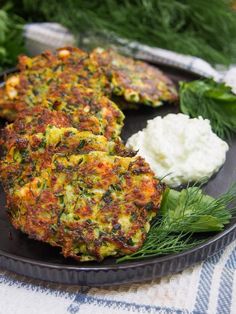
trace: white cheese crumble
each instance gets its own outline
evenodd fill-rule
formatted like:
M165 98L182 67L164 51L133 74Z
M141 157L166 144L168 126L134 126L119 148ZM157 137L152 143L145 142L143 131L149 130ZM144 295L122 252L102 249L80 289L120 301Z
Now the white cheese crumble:
M217 172L224 163L226 158L226 153L229 149L228 144L211 131L210 121L201 117L192 119L188 116L183 114L169 114L163 118L159 116L149 121L146 128L133 135L128 139L127 146L139 151L138 155L142 156L150 165L156 176L160 178L164 177L163 181L171 187L175 187L189 182L198 181L206 177L210 178L213 173Z

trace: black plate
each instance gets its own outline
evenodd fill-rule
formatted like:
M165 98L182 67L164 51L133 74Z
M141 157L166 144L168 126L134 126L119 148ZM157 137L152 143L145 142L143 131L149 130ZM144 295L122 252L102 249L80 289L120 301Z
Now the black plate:
M13 229L9 222L5 209L5 200L3 191L0 189L0 228L1 232L0 245L0 266L17 273L39 279L68 284L74 284L94 286L107 285L113 285L151 280L155 278L180 271L187 267L208 257L227 245L236 238L236 219L232 220L230 224L225 231L211 237L209 241L193 249L180 254L175 254L167 256L120 264L115 264L115 259L109 258L101 263L92 262L88 263L79 263L71 259L66 259L59 253L59 249L53 248L46 244L34 240L30 240L27 236ZM217 196L226 191L230 184L236 180L236 142L235 138L230 145L230 149L228 153L226 162L217 175L209 181L205 188L206 192L213 196ZM158 115L164 115L170 112L178 112L178 107L166 106L158 109L144 107L139 110L126 111L125 126L122 133L122 138L125 140L131 135L146 126L146 121ZM200 78L195 74L170 67L159 65L162 70L176 82L183 80L187 81ZM0 78L1 82L3 81L3 74Z

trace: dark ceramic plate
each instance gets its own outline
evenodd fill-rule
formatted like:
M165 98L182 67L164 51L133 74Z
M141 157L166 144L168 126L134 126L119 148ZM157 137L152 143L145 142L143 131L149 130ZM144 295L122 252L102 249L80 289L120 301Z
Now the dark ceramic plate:
M236 219L232 220L225 230L225 231L211 236L210 240L203 244L183 253L137 261L120 264L115 264L115 259L109 258L101 263L92 262L88 263L79 263L71 259L64 259L57 248L53 248L46 244L29 239L27 236L13 229L9 222L6 212L4 194L1 188L0 196L0 266L17 273L39 279L67 284L73 284L93 286L108 285L113 285L151 280L155 278L180 271L193 264L205 259L224 247L236 238ZM209 181L205 188L206 192L213 196L217 196L226 191L232 182L236 180L236 139L234 139L230 145L230 149L228 153L226 162L217 175ZM165 106L161 108L155 109L144 107L139 110L125 111L126 117L125 126L121 137L125 140L131 135L144 127L147 120L153 118L158 115L164 115L170 112L178 112L178 107L169 106ZM177 83L181 80L187 81L199 78L195 74L170 67L158 65L164 72ZM3 81L3 74L0 78L1 82Z

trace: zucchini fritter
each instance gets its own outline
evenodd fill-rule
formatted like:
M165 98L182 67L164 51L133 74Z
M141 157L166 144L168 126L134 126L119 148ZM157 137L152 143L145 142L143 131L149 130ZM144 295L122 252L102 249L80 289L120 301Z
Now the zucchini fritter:
M57 86L52 86L50 89L44 102L41 103L41 106L51 109L64 112L69 116L73 126L80 130L85 130L93 132L95 134L101 134L107 137L108 139L115 138L120 134L123 124L124 116L123 114L116 104L103 95L96 93L91 89L89 89L81 85L61 84Z
M38 72L45 71L45 78L49 85L54 84L56 85L61 82L64 83L78 83L95 91L101 91L105 94L109 93L109 82L103 69L99 65L95 59L93 61L90 57L89 54L76 47L64 47L57 50L55 54L49 51L47 51L33 58L25 56L20 56L18 67L20 71L29 74L35 75L35 80L37 81L39 77Z
M55 55L51 52L47 51L38 56L31 58L24 56L20 56L18 67L20 72L7 78L5 87L2 87L0 93L0 116L12 121L16 119L17 113L25 109L39 105L46 99L50 88L57 89L59 84L70 84L71 86L79 84L91 88L96 92L101 92L105 93L109 85L106 77L102 69L97 65L96 61L90 60L89 55L77 48L67 47L58 50Z
M39 92L38 96L33 98L30 96L28 101L23 97L19 95L19 99L12 100L13 107L9 106L3 105L4 114L2 110L2 115L8 114L8 119L13 114L12 119L16 116L12 112L18 112L18 114L23 111L33 107L43 107L52 110L62 111L67 114L73 126L79 129L93 132L95 134L99 134L104 135L108 138L114 138L119 136L123 125L124 115L114 102L110 100L105 96L88 88L78 84L62 83L56 85L52 83L45 93ZM9 84L9 81L12 81L16 76L9 79L6 84L6 89ZM39 88L44 88L43 85Z
M75 153L84 154L93 151L103 151L113 155L128 156L134 155L134 153L126 148L118 138L114 141L110 141L105 137L101 135L96 135L80 127L80 131L73 127L73 125L67 115L59 111L52 111L42 108L36 108L23 112L15 122L5 127L1 132L1 142L3 150L3 154L0 165L1 177L5 187L11 188L13 186L24 184L33 177L38 175L39 171L50 163L54 153Z
M104 152L95 151L84 155L76 154L55 154L51 164L42 170L39 176L34 178L29 182L8 195L8 205L10 209L11 222L18 229L26 233L32 238L43 241L62 248L63 255L73 257L80 261L95 260L99 261L108 256L129 254L139 249L142 245L150 226L149 221L155 216L160 204L162 191L158 181L154 176L147 163L140 157L127 157L111 156Z
M110 87L113 94L123 98L128 102L148 105L153 107L157 107L161 105L165 102L170 102L168 103L176 102L177 98L177 92L173 82L158 69L144 62L134 60L134 59L123 56L110 49L106 50L97 47L90 55L90 59L99 64L104 70L107 76L110 80Z

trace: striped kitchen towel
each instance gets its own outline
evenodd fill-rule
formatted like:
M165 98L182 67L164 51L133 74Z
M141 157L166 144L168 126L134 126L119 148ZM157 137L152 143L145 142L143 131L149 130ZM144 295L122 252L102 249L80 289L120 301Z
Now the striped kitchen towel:
M236 314L236 241L235 241L227 247L205 261L180 273L150 282L115 287L101 288L95 288L72 286L59 285L32 280L6 272L0 270L0 314L80 314L116 314L149 313L174 314Z
M218 80L223 76L207 62L199 58L192 56L187 56L163 49L148 46L135 42L130 42L126 40L112 36L108 37L97 36L92 36L88 37L87 34L78 34L77 39L63 26L57 23L32 23L25 25L24 32L25 41L27 50L30 55L34 55L40 53L46 49L54 50L56 48L64 46L77 44L82 48L91 48L98 45L107 46L113 46L121 52L131 55L139 59L155 63L159 63L174 66L181 69L188 70L206 77L213 77Z

